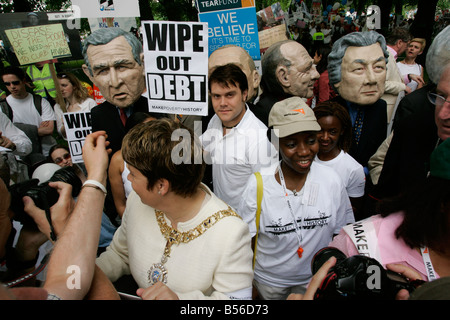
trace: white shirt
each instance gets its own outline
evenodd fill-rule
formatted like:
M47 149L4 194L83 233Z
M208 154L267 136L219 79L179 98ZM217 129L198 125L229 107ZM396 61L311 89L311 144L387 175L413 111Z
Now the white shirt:
M10 94L6 99L11 108L13 112L13 123L22 123L34 125L38 127L40 126L41 122L48 121L52 121L56 120L55 114L50 104L46 99L42 98L42 115L39 115L39 113L34 105L33 96L28 93L27 97L23 99L16 99Z
M62 137L61 130L64 125L63 115L64 113L60 105L55 103L54 110L56 118L57 130L58 132ZM86 100L79 104L78 104L81 109L75 112L86 112L90 111L93 107L97 106L97 103L91 98L87 98ZM69 106L67 102L66 104L66 111L68 107Z
M365 182L366 180L363 167L350 155L342 150L341 151L338 156L331 160L327 161L323 161L319 159L316 154L315 162L316 161L319 163L330 167L334 169L335 171L341 178L347 191L349 197L355 198L364 196Z
M55 121L56 119L54 111L52 107L48 101L44 98L42 98L42 114L41 116L34 105L34 100L32 94L28 93L27 97L23 99L17 99L9 95L6 99L11 108L13 112L13 123L23 123L27 124L34 125L39 128L41 122L50 121ZM50 147L56 143L55 139L54 139L51 134L40 137L41 140L42 152L47 157Z
M245 113L239 124L234 128L229 130L225 136L223 134L222 122L218 116L214 115L210 121L207 129L204 134L200 137L204 149L210 157L210 162L212 165L213 183L214 193L233 208L237 208L242 193L249 176L258 171L264 166L268 166L273 163L278 161L278 154L274 147L267 138L267 127L247 108Z
M13 124L9 119L4 113L0 112L0 129L1 135L9 139L15 144L16 148L13 153L19 156L25 156L29 154L32 150L32 144L30 140L26 134L15 126ZM10 150L0 147L0 151L5 150Z
M400 74L404 77L409 74L413 74L421 76L422 66L416 63L412 65L405 64L401 62L397 62L397 66L400 72ZM408 85L412 90L413 91L417 89L418 85L417 81L412 80L411 82L407 83L407 87Z
M288 194L295 217L301 231L297 231L284 194L283 188L274 177L279 164L273 164L270 168L263 168L261 172L263 183L263 197L261 205L260 226L257 247L255 270L255 280L265 285L277 287L288 287L307 284L312 276L311 269L311 261L315 253L322 248L328 246L334 234L338 234L343 225L354 222L354 217L349 198L340 178L333 170L314 161L302 190L296 196L288 189ZM242 199L237 212L248 224L252 236L256 235L256 222L255 215L257 206L256 199L256 193L257 187L256 178L252 176L240 198ZM302 237L301 245L304 250L302 258L298 256L297 251L299 244L297 233Z

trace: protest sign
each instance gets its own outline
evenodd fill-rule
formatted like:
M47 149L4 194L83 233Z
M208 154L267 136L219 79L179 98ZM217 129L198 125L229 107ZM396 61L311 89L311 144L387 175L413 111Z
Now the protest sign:
M265 29L259 32L259 45L261 49L261 53L263 53L273 44L280 41L287 40L286 32L287 32L285 24L281 24L268 29Z
M21 65L27 64L65 57L70 57L71 53L61 24L49 24L45 25L34 26L23 28L5 30L8 39L14 49L14 51L18 60Z
M209 51L211 53L218 48L227 45L236 45L242 47L248 51L253 60L261 60L259 44L258 31L255 7L243 8L217 11L202 13L199 14L199 21L208 23Z
M231 9L247 7L254 7L255 5L255 1L253 0L197 0L197 7L199 12L206 12Z
M91 112L72 112L63 114L64 124L70 152L72 159L72 163L78 163L83 162L82 155L82 149L86 136L91 133Z
M110 18L88 18L90 28L92 32L93 32L98 29L115 27L120 28L126 31L130 31L132 28L137 29L136 19L133 17L114 17Z
M72 0L72 6L77 6L80 10L80 17L83 18L112 17L140 17L139 5L138 0Z
M25 28L32 27L36 28L57 24L61 26L64 32L64 39L65 45L61 43L62 46L68 46L70 50L70 54L68 55L59 56L56 62L60 62L70 60L78 60L83 58L81 51L81 43L79 30L75 28L76 23L73 22L76 20L71 12L19 12L15 13L5 13L1 14L2 19L0 19L0 37L3 42L3 47L6 59L11 65L17 65L21 64L17 58L15 50L6 34L6 30L14 30L21 29L28 30ZM53 60L51 56L50 59L42 59L41 61ZM63 35L59 32L60 40ZM39 45L42 45L41 41L39 40ZM23 39L21 41L27 41L29 40ZM33 30L40 30L38 29L30 29ZM17 32L14 33L17 37Z
M208 56L208 40L207 27L206 23L190 22L148 21L143 21L144 39L144 51L145 67L149 105L149 111L174 114L197 115L207 116L208 106L207 94Z

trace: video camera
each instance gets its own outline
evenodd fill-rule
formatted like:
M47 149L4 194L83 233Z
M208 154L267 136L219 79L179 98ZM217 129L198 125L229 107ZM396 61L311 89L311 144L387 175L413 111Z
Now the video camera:
M337 261L335 266L330 269L326 277L319 288L316 292L314 299L319 300L394 300L399 290L404 289L408 290L411 294L423 281L410 281L401 275L392 271L384 269L378 261L372 258L360 255L348 257L342 252L336 248L330 247L325 247L315 254L312 260L311 267L313 274L332 256L336 257Z

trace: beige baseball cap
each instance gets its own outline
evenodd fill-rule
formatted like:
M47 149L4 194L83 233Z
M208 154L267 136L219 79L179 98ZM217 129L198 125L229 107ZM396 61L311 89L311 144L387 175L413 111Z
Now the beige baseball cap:
M274 104L270 112L268 122L269 128L275 129L274 131L277 137L282 138L296 133L308 131L320 131L321 129L313 111L301 97L290 97Z

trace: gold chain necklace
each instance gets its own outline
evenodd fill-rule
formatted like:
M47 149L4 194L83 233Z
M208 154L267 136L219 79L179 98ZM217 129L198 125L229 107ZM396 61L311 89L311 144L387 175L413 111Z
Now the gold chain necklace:
M164 265L170 256L171 246L174 244L187 243L202 235L204 233L211 227L224 217L233 216L241 218L229 206L228 209L219 211L207 218L197 226L192 229L185 232L181 232L173 228L166 223L163 211L155 210L156 217L160 230L166 241L166 243L163 254L161 258L161 262L153 264L148 271L148 282L152 285L159 281L165 284L167 283L167 270Z

